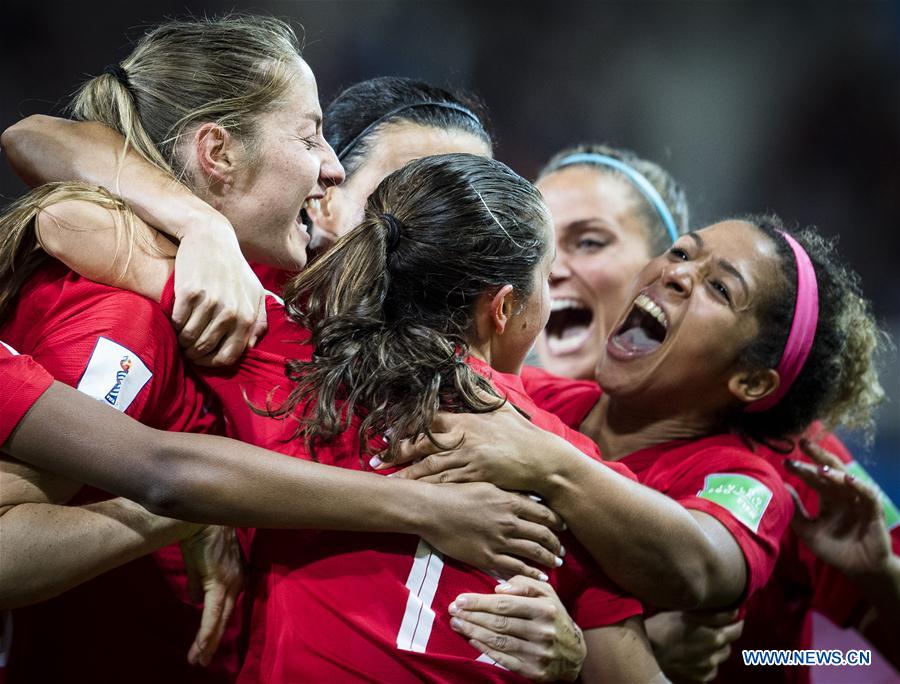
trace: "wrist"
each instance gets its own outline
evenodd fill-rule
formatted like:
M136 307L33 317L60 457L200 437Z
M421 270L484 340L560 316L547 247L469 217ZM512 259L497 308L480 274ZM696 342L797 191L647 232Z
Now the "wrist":
M166 537L172 542L182 540L191 536L201 529L203 525L157 515L151 512L136 502L123 498L117 498L109 502L122 511L122 519L131 527L147 537Z
M866 592L879 593L884 587L896 587L900 586L900 556L890 553L877 567L863 572L856 573L850 577L854 583L868 591Z
M173 215L172 220L168 223L171 235L181 242L187 239L197 239L209 241L205 244L221 244L222 240L237 243L237 239L232 225L225 216L205 202L193 195L184 198L185 206L179 208Z

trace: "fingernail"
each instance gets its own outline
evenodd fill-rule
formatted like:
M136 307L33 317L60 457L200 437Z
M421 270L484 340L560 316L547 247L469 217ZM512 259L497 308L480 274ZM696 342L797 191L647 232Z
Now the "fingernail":
M566 531L568 528L568 527L564 520L562 523L562 528L561 526L562 531Z
M458 630L462 625L462 621L460 619L456 618L451 618L450 623L451 627Z
M496 590L502 592L507 592L512 590L512 585L508 583L504 583L497 586Z
M376 455L370 459L369 464L373 469L377 468L383 464L383 462L380 457Z
M559 567L563 565L563 560L562 558L558 556L554 556L554 563L555 567Z
M255 347L258 340L256 336L254 336L250 338L248 345L251 348Z
M831 470L830 466L826 465L821 465L820 464L819 469L821 473L826 474Z
M448 612L452 615L457 615L459 611L459 609L458 605L454 602L453 602L449 605Z
M467 602L466 598L462 596L458 596L455 601L454 604L459 607L463 607L466 606Z
M849 473L848 472L845 476L847 483L852 482L856 480L855 476Z
M564 546L560 546L560 551L558 555L561 557L565 557L566 555L566 550Z
M548 575L544 573L540 573L538 577L539 580L543 582L547 582L549 580L549 576Z

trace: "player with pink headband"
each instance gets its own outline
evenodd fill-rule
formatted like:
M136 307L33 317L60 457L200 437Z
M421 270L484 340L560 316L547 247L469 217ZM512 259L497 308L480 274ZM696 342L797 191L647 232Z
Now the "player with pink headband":
M588 382L550 382L544 394L532 383L538 402L596 440L605 458L628 464L642 482L670 496L689 510L709 540L709 545L683 539L680 552L665 558L649 557L640 566L605 564L613 580L654 606L688 609L737 607L764 585L774 565L784 530L784 490L780 475L750 447L755 442L776 445L803 431L818 416L832 424L865 427L881 394L872 359L880 335L858 287L858 278L836 262L829 244L808 231L790 238L806 247L795 252L776 219L727 221L679 238L669 251L653 260L637 275L627 307L612 331L596 375L602 389ZM406 476L445 481L488 480L509 488L536 491L558 510L581 541L608 559L652 545L659 536L669 534L668 521L648 518L636 509L630 519L603 514L615 493L565 450L527 429L516 415L506 412L499 416L443 416L440 427L446 444L465 434L465 450L439 453L423 443L406 452L427 458L406 470ZM762 402L776 393L781 399L766 409Z

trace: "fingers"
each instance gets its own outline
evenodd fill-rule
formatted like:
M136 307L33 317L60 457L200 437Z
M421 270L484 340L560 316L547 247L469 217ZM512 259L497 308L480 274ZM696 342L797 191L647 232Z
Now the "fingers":
M186 349L191 348L198 339L209 324L214 312L212 306L198 302L193 298L188 297L187 300L187 305L190 309L189 314L183 324L179 329L179 344ZM176 306L179 304L176 298Z
M489 657L498 664L510 671L525 676L534 681L542 681L538 676L528 674L524 668L524 664L516 657L494 649L489 646L484 642L474 638L470 638L468 643Z
M561 554L565 553L555 536L549 534L555 542L555 545L548 539L542 543L558 547L555 552L549 550L540 543L525 539L510 539L505 549L507 553L522 558L527 561L535 563L548 568L554 568L562 566L563 562Z
M499 594L475 594L467 593L458 595L448 608L450 614L476 623L502 633L522 633L510 631L508 621L490 621L489 617L515 618L533 620L538 618L552 621L557 615L558 607L551 601L541 598ZM481 618L474 618L478 614Z
M224 629L223 618L225 607L225 586L216 583L205 595L200 627L188 654L188 661L192 664L207 665L211 657L211 646L215 643L216 647Z
M520 507L517 513L518 517L540 524L553 530L562 531L566 529L566 525L562 519L556 512L544 505L525 496L519 496Z
M505 578L520 575L528 577L541 582L547 582L549 578L547 574L542 570L530 566L520 559L513 556L501 554L492 557L492 561L489 565L489 569L492 570L500 576Z
M548 583L539 581L523 576L516 576L511 578L506 582L499 584L495 588L495 592L526 597L555 597L556 595L553 589Z
M435 452L431 455L409 466L395 475L407 479L425 479L430 482L439 484L448 482L450 476L445 476L442 480L441 475L449 470L462 468L467 464L467 460L459 452L451 451L438 451L438 447L431 445ZM372 464L376 470L394 466L404 461L395 458L389 463L385 462L377 463L373 460ZM458 472L454 477L461 476ZM400 456L405 459L405 454Z
M701 625L714 628L728 626L736 621L739 613L737 609L729 611L700 611L688 612L684 614L686 621L696 625Z
M833 469L840 470L845 470L845 464L835 455L824 449L819 445L807 439L801 439L799 443L801 449L812 461L818 465L826 465Z
M203 596L202 577L195 558L189 547L190 542L186 540L180 544L183 559L185 566L188 585L187 586L189 597L193 602L198 603L203 600Z
M487 652L496 662L502 662L495 654L504 654L508 656L515 654L528 654L537 655L539 648L535 644L508 634L503 634L494 632L470 621L455 617L450 620L451 628L471 640L473 639L481 643L486 648L478 648L483 652Z
M415 439L405 439L400 442L398 446L397 455L390 460L390 464L386 461L381 467L389 467L419 460L420 459L426 459L436 454L448 454L454 452L447 452L445 448L447 444L454 444L457 440L445 436L439 440L443 446L435 444L429 439L427 435L421 435Z
M266 294L263 294L259 299L257 307L257 313L255 322L251 325L250 337L248 347L254 347L260 338L265 334L267 327Z

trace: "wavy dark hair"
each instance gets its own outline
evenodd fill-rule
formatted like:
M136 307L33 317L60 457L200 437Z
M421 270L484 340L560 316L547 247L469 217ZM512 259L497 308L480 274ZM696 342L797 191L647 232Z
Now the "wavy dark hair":
M488 149L492 150L492 139L485 109L478 99L472 96L438 87L425 82L403 77L378 77L357 83L341 92L329 105L323 115L323 135L339 156L348 180L358 170L369 151L372 139L387 124L401 122L410 122L426 127L467 132L483 141ZM431 102L465 107L475 118L457 109L438 106L415 106L390 114L399 108L422 102ZM378 121L376 127L366 129Z
M553 156L538 173L538 181L552 173L570 167L561 163L569 156L582 153L604 155L625 163L646 178L659 194L674 219L679 234L685 234L689 229L689 206L685 191L670 173L658 163L640 157L630 150L602 144L582 143L563 150ZM650 255L662 254L673 242L659 216L639 190L620 171L600 164L584 161L570 166L588 166L600 173L623 178L630 191L638 203L646 230Z
M777 247L779 282L772 284L767 297L757 311L761 334L742 352L741 360L752 367L764 369L776 367L782 356L792 321L797 292L797 270L794 255L787 242L779 232L788 232L807 252L815 270L819 294L819 316L813 344L806 362L792 386L778 404L766 411L758 413L741 412L733 421L733 427L742 434L772 446L780 442L788 443L818 418L831 428L844 427L862 430L870 435L874 424L873 411L885 396L878 377L878 358L881 351L891 346L890 339L875 320L869 303L863 296L858 275L841 262L835 248L835 240L827 240L812 229L787 231L779 217L772 215L757 215L740 218L767 235Z
M534 186L499 161L468 154L449 154L418 159L385 178L367 201L363 223L336 243L329 252L285 287L288 316L311 331L312 360L288 362L287 375L295 385L287 401L271 413L277 416L293 416L300 421L296 436L302 436L311 452L346 431L355 417L360 419L358 434L361 449L372 451L372 439L389 432L395 437L386 447L392 455L399 438L427 435L434 442L430 427L437 410L484 412L494 410L504 403L487 381L465 364L474 327L475 302L511 283L519 306L527 300L535 284L536 271L548 251L550 215Z

